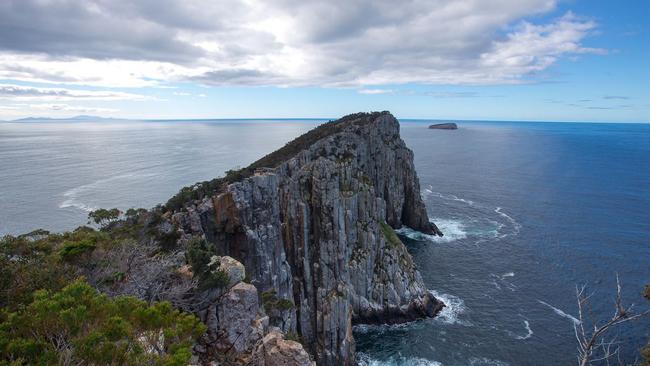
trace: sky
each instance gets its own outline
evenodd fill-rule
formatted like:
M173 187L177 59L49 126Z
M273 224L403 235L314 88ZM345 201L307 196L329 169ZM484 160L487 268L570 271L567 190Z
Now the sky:
M360 111L389 110L399 118L540 121L650 122L650 1L570 0L372 0L322 1L300 0L236 0L208 1L186 0L1 0L0 5L0 119L9 120L31 116L62 117L81 115L142 119L255 118L333 118Z

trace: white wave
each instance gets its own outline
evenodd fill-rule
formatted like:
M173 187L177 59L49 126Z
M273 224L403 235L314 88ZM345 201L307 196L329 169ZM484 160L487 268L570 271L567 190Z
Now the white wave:
M557 308L541 300L538 300L538 302L550 308L557 314L570 320L575 324L580 324L580 322L578 319L571 315L566 313L560 309Z
M429 196L433 196L439 198L450 201L453 201L462 202L470 206L474 206L474 201L466 199L464 199L452 194L445 194L438 192L436 192L432 190L432 186L428 186L430 187L425 189L424 190L422 194L423 198L428 198Z
M66 208L73 207L88 212L96 210L99 207L83 202L81 199L82 196L92 195L93 192L96 192L102 189L102 185L118 180L148 177L156 175L154 174L144 174L128 173L97 180L91 183L79 186L66 191L62 195L66 198L59 206L59 208Z
M415 320L410 322L395 324L358 324L353 326L353 332L363 334L368 333L377 333L381 334L387 331L396 330L416 329L421 328L426 326L424 322Z
M504 274L501 276L501 279L503 279L507 277L514 277L515 275L515 273L513 272L509 272Z
M391 366L395 365L404 366L442 366L442 363L435 361L417 357L392 356L385 360L380 360L374 359L368 355L362 352L356 353L358 365L363 366Z
M432 220L444 235L441 237L434 235L428 235L405 226L395 231L399 234L414 240L421 240L419 241L427 240L435 242L449 242L466 238L467 234L464 224L460 220L440 219L434 219Z
M513 234L516 235L518 234L521 228L521 224L518 223L514 218L502 211L502 207L496 207L494 211L496 213L507 220L512 225L513 229ZM508 235L509 234L506 234L501 237L504 237Z
M464 313L467 309L463 300L455 295L440 293L434 290L428 290L432 295L443 302L445 306L434 319L435 320L448 324L458 324L468 326L472 325L470 322L459 319L460 315Z
M483 358L472 357L469 361L471 366L508 366L509 364L505 362L498 360L493 360L488 358L482 357Z
M89 212L93 211L97 209L97 207L91 206L79 201L78 200L78 195L86 189L87 189L89 185L84 185L69 190L63 193L63 197L67 197L59 206L59 208L66 208L71 207L79 209L83 211Z
M524 323L527 334L523 336L516 336L516 339L524 340L530 338L533 334L533 332L528 321L524 319Z

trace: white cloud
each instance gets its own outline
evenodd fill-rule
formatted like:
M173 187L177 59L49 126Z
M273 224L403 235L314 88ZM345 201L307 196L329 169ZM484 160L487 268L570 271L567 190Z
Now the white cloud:
M369 87L361 90L379 90L375 85L412 83L429 84L493 84L522 82L549 68L560 58L605 51L584 46L583 41L597 27L593 21L581 19L570 13L547 23L525 21L530 17L547 13L555 8L555 0L508 0L492 1L466 0L410 0L397 3L389 0L351 0L343 2L326 2L311 0L239 0L208 2L189 0L172 0L127 3L104 0L71 0L67 1L5 0L0 7L0 78L26 81L113 87L163 86L167 83L182 81L207 85Z
M389 94L393 93L393 90L391 89L361 89L357 91L357 92L361 94L367 94L371 95L382 94Z
M9 99L17 101L29 100L50 101L92 100L110 101L121 100L139 101L152 99L153 98L137 94L113 91L104 91L82 90L59 88L48 88L24 86L9 84L0 84L0 99Z
M62 104L31 104L28 106L30 110L51 111L67 112L80 113L110 113L117 112L117 109L110 108L90 107L74 105Z
M32 116L36 114L44 113L49 116L68 116L76 114L99 114L104 115L119 112L119 109L90 106L73 105L62 103L43 103L33 104L17 103L19 104L4 105L0 105L0 112L4 118L14 118Z

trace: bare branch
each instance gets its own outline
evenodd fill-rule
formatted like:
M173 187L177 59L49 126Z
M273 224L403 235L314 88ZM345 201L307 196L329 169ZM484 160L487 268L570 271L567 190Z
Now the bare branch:
M612 318L601 324L593 315L588 301L591 295L586 295L586 286L576 287L576 295L578 306L578 311L579 323L573 325L576 338L578 342L578 364L581 366L587 366L593 363L604 361L608 366L613 358L617 358L620 364L620 342L617 341L617 335L610 340L605 340L605 334L614 328L622 324L636 320L650 315L650 310L635 314L633 311L634 303L627 307L623 306L622 293L622 288L618 274L616 274L616 294L614 304L614 313ZM586 331L585 318L585 314L589 314L591 319L591 332Z

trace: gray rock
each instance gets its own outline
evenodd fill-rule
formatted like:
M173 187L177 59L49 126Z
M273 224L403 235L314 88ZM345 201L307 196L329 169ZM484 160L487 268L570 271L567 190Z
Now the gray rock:
M264 319L259 314L258 292L254 285L239 282L220 297L218 301L209 306L202 319L208 328L206 334L207 342L217 353L229 357L236 357L245 352L249 351L264 334Z
M256 347L249 362L247 362L247 366L311 366L316 364L311 360L308 354L300 343L289 340L285 340L279 331L273 330L266 335Z
M217 270L225 272L228 277L229 281L228 285L225 287L229 288L232 287L245 279L245 267L238 261L231 257L227 256L213 256L210 260L209 265L211 268L217 264Z
M261 291L274 290L284 306L281 331L298 333L307 349L320 365L355 365L352 325L356 323L398 323L435 315L444 306L427 291L407 249L392 230L405 225L428 234L443 235L430 221L420 195L419 183L413 164L413 154L399 137L399 122L387 112L366 117L350 118L337 125L334 133L326 135L277 166L257 171L254 175L232 184L214 196L205 199L184 212L174 214L174 220L186 235L203 236L216 247L218 253L230 256L242 262L253 284ZM253 320L250 316L239 320L230 317L238 329ZM252 308L243 308L244 314L251 314ZM243 304L240 298L232 304Z

